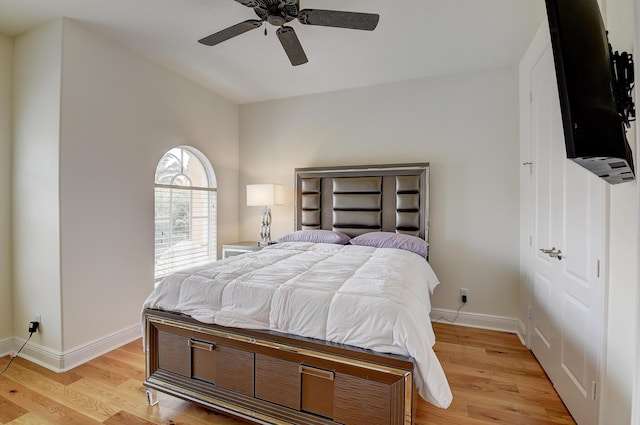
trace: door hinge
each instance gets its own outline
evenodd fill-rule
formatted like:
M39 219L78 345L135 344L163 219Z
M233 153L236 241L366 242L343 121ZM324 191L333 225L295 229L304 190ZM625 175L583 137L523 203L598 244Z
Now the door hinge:
M592 381L592 400L596 400L597 398L597 383L596 381Z
M532 307L530 304L528 307L528 319L531 319L532 317Z
M597 276L595 277L599 278L600 276L600 260L597 260Z
M529 95L530 93L529 99L531 104L533 101L533 95L532 91L530 91Z

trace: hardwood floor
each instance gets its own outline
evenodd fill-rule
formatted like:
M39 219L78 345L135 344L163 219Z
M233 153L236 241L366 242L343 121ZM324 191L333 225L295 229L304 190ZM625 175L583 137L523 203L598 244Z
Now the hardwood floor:
M217 424L226 425L245 423L207 410L169 396L158 394L159 404L153 407L147 406L144 388L141 383L144 378L144 359L140 341L135 341L68 372L58 374L20 358L16 359L7 372L0 379L0 425L89 425L96 424L119 425L146 425L150 424L183 425ZM434 324L437 340L435 350L445 370L454 395L453 403L448 410L438 409L420 399L414 425L443 425L528 424L534 425L575 424L533 355L521 345L516 335L442 324ZM9 359L5 357L0 360L0 370L4 368Z

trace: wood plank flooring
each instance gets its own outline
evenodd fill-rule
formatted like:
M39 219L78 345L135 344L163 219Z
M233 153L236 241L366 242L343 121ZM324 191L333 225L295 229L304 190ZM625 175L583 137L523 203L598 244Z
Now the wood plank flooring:
M118 425L198 425L211 424L228 425L246 423L207 410L169 396L158 394L159 404L153 407L147 406L144 388L141 383L144 378L144 357L138 340L65 373L58 374L20 358L16 359L7 372L0 379L0 425L91 425L95 424ZM516 335L442 324L434 324L437 340L435 350L446 372L455 399L449 409L439 409L420 399L414 425L452 425L523 424L532 425L575 424L533 355L521 345ZM9 359L5 357L0 359L0 370L4 369Z

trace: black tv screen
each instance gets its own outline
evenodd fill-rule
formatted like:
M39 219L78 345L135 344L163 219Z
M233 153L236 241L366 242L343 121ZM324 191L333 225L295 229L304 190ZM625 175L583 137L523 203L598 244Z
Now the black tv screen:
M633 180L635 175L632 153L626 138L622 116L619 114L613 89L613 79L609 43L597 0L546 0L547 11L558 86L567 157L612 184Z

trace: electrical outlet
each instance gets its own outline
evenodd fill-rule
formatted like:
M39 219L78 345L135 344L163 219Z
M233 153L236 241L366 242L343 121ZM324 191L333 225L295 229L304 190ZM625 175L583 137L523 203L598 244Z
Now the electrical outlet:
M29 323L29 325L28 332L32 333L32 334L36 332L40 329L41 323L41 316L40 314L36 314L33 321Z
M460 294L461 302L465 303L469 301L469 289L465 288L461 288L460 290Z

